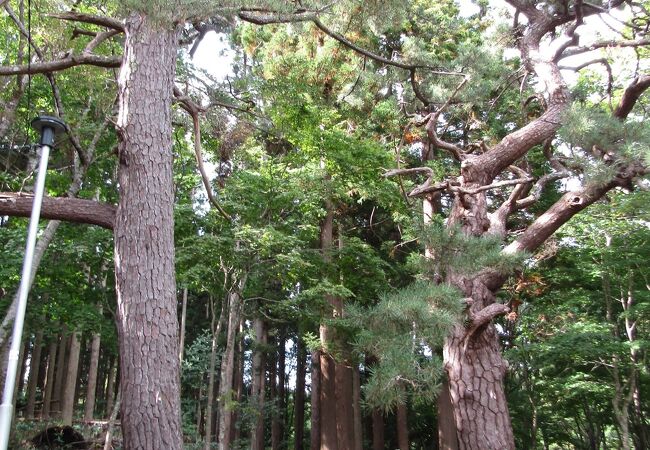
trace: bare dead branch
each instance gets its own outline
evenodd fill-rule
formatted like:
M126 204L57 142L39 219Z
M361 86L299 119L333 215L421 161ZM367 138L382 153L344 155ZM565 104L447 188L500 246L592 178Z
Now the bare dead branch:
M391 177L399 175L409 175L419 173L425 173L429 175L429 177L433 176L433 170L428 167L416 167L418 168L400 169L393 169L389 170L384 173L384 177Z
M587 46L574 48L574 49L567 50L561 54L561 58L564 58L604 48L615 48L638 47L650 45L650 39L644 38L645 39L629 40L617 40L597 41Z
M97 33L93 39L88 43L84 49L84 53L92 53L98 45L99 45L103 42L121 33L119 30L112 29L101 33Z

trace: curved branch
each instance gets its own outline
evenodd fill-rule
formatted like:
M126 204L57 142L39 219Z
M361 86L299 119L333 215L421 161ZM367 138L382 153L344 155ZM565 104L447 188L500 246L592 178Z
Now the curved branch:
M214 195L204 164L203 159L201 145L201 136L199 114L201 108L187 96L183 96L180 90L174 86L174 94L184 110L189 113L192 118L194 134L194 147L197 164L207 196L210 202L226 220L232 220L231 216L225 211Z
M650 73L637 78L627 87L619 104L614 112L614 116L620 119L625 119L629 114L640 97L650 86Z
M122 60L122 56L102 56L90 54L83 54L79 55L71 55L59 60L45 62L33 63L30 65L18 65L4 66L0 67L0 75L5 76L9 75L28 74L34 74L52 72L64 70L73 67L83 65L88 65L107 68L115 68L120 67Z
M118 20L103 16L100 16L72 11L68 12L53 14L47 14L46 16L68 21L72 21L86 23L114 29L123 32L125 29L124 23Z
M58 220L95 225L113 230L116 208L112 205L84 199L57 197L44 197L41 210L41 219ZM24 217L30 217L33 201L33 196L19 193L7 192L0 192L0 215Z

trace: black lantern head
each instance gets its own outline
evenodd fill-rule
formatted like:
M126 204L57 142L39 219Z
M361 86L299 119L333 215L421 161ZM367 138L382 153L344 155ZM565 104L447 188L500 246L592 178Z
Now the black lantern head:
M63 132L67 129L65 123L60 119L56 117L44 115L40 115L31 122L32 127L41 134L40 144L49 146L53 148L55 135Z

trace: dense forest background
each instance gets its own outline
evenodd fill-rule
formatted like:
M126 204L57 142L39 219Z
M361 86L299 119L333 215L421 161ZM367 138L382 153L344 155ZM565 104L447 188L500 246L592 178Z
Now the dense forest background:
M648 2L548 1L269 2L103 1L1 0L0 34L5 45L0 53L0 339L4 368L24 249L27 219L38 152L29 121L42 111L63 118L69 127L50 159L42 226L37 247L16 394L14 449L50 424L74 424L109 448L181 448L138 422L154 422L182 438L182 448L325 449L544 448L649 448L648 343L650 320L650 213L648 99ZM141 162L133 155L149 145L155 155L169 153L169 185L125 193L138 176L165 181L156 163ZM223 77L202 70L192 58L204 37L214 32L221 41L213 64L233 64ZM127 229L129 218L157 203L160 191L170 195L170 212ZM147 407L169 394L169 408L159 416ZM171 248L154 246L165 241L164 222L174 231ZM478 373L475 387L466 384L467 367ZM138 386L154 388L156 401L144 397ZM175 47L155 33L168 28ZM154 73L170 79L158 92ZM104 436L116 419L124 428ZM172 263L167 273L157 265L167 257ZM169 311L164 305L165 290L171 293ZM137 229L146 237L131 241Z

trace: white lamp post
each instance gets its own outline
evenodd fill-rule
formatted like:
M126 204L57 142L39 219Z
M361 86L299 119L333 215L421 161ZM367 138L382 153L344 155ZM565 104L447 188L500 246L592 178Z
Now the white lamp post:
M29 225L27 241L18 296L18 304L15 316L2 402L0 406L0 450L6 450L8 446L13 412L13 397L23 330L27 299L30 282L31 269L43 195L49 155L50 151L54 144L55 134L65 131L65 124L59 118L48 116L40 116L32 121L32 127L41 133L40 143L41 147L41 153L32 209Z

